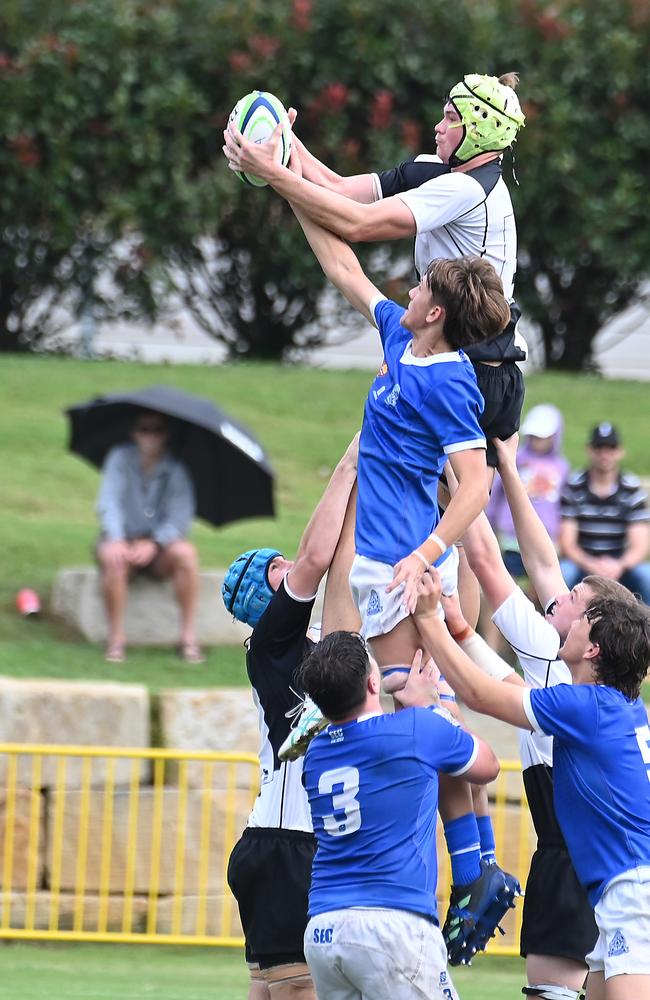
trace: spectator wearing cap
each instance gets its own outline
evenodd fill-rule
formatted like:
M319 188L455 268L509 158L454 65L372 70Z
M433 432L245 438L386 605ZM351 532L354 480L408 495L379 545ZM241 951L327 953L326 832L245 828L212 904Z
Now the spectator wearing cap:
M587 468L570 476L562 493L562 519L560 533L561 568L567 585L571 588L586 575L593 574L617 580L650 604L650 563L646 561L650 542L648 527L650 516L647 506L647 497L638 477L620 470L620 464L624 454L618 430L611 423L602 422L591 431L587 446L589 461Z
M569 463L562 453L563 419L560 410L550 404L540 404L530 410L522 423L521 432L522 443L517 454L517 465L520 477L533 506L552 540L558 545L561 515L560 509L561 492L569 471ZM524 577L526 573L522 562L511 513L500 478L496 478L486 513L499 540L506 567L513 577Z

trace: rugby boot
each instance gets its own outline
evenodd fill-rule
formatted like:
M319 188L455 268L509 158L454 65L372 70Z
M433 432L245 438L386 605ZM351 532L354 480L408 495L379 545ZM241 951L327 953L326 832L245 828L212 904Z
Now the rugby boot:
M328 725L328 720L324 718L322 714L308 694L301 703L286 713L287 718L294 717L294 722L288 736L282 744L278 752L279 759L283 761L289 761L297 759L305 753L311 740Z

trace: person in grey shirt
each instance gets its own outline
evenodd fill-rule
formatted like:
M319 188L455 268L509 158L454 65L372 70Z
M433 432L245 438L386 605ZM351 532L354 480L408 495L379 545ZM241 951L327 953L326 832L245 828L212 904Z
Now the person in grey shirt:
M194 487L185 468L169 451L169 427L163 415L153 411L141 411L136 415L131 434L131 442L115 446L107 455L97 502L97 511L101 525L101 534L96 548L102 577L102 587L109 623L109 632L105 659L110 662L125 662L124 615L129 578L138 571L145 571L158 578L172 577L181 617L179 653L187 663L200 663L204 659L195 637L194 622L199 580L197 550L187 537L195 509Z

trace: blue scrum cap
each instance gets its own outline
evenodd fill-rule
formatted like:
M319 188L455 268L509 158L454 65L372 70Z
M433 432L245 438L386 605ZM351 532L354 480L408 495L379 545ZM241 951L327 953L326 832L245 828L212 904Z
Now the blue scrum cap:
M275 593L269 584L268 577L268 568L271 561L281 554L278 550L267 548L249 550L237 557L228 568L222 587L222 596L227 610L240 622L255 627Z

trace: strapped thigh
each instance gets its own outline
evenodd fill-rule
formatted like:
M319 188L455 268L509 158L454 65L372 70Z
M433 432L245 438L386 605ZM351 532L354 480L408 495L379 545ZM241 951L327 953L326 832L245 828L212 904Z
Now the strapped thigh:
M250 979L252 983L259 982L265 982L265 978L257 962L251 962L247 963L250 975Z
M311 978L309 967L306 962L296 962L271 967L260 971L262 976L269 987L278 984L294 983L298 984Z

